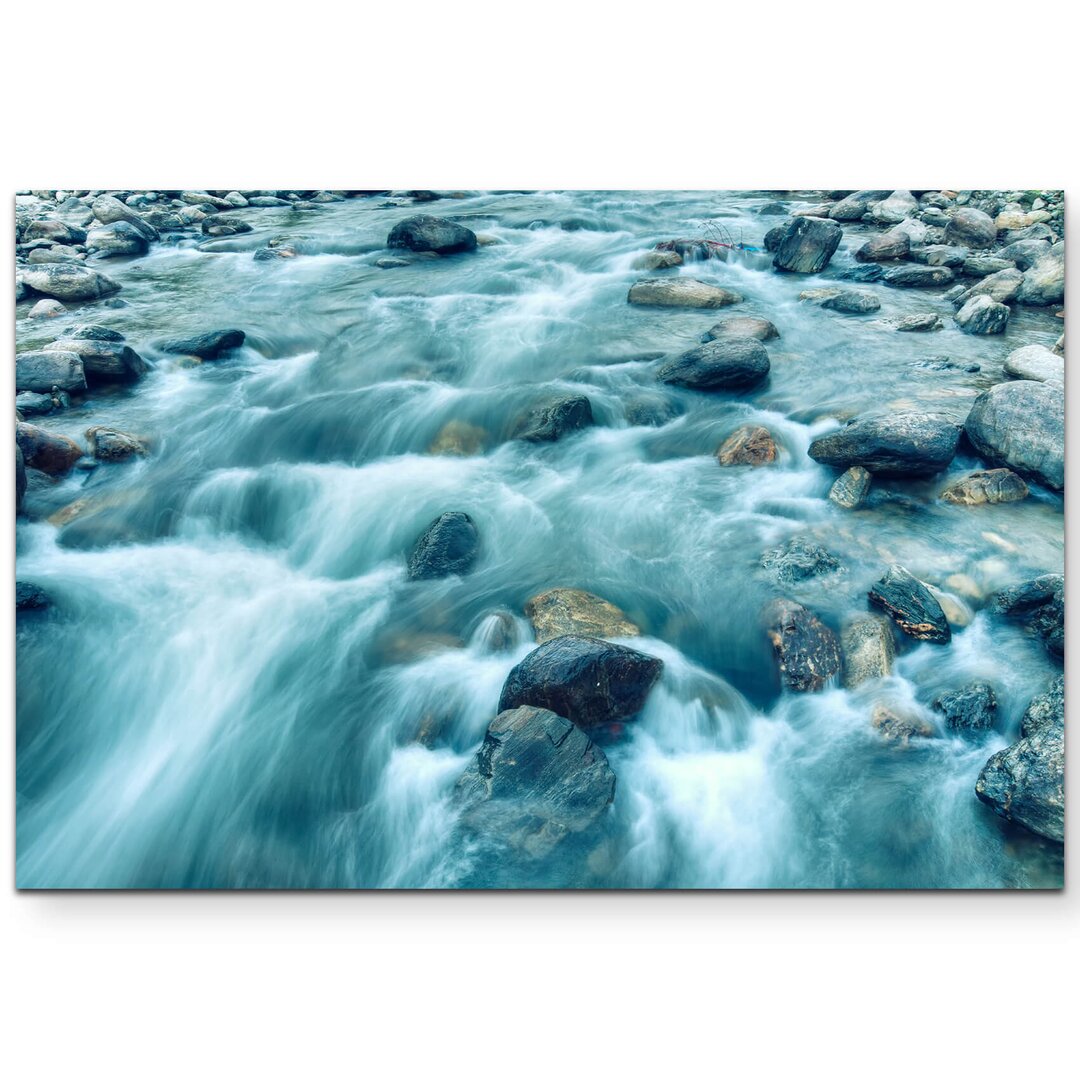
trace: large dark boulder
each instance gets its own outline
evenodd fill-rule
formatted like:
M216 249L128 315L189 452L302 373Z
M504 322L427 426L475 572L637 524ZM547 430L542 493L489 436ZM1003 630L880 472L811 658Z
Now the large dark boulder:
M781 680L785 687L798 692L819 691L840 671L842 660L840 645L835 633L804 606L786 599L777 599L767 606L765 612L766 630L777 658Z
M700 390L739 390L757 386L769 375L770 363L767 349L755 338L724 337L696 347L661 365L656 375L663 383Z
M481 749L455 786L454 799L462 805L461 823L467 830L504 844L514 850L537 859L545 857L567 837L583 833L597 823L614 798L616 778L604 754L581 729L567 719L543 708L524 706L503 711L489 724Z
M994 611L1025 623L1043 640L1049 652L1058 657L1064 656L1065 611L1064 578L1063 574L1046 574L1004 590L995 597L993 604Z
M445 577L453 574L464 575L472 569L479 551L479 535L474 523L467 513L455 511L443 513L430 524L414 545L407 559L408 576L411 581Z
M166 340L158 343L158 349L171 354L196 356L205 360L217 359L225 352L238 348L244 343L246 333L237 329L220 329L206 332L186 338Z
M426 215L420 215L400 222L393 227L387 238L387 248L403 248L417 252L435 252L439 254L448 254L476 250L477 240L475 233L462 225L443 219Z
M547 442L556 441L565 435L592 425L594 421L590 400L582 395L570 395L553 399L533 407L519 423L515 433L516 438L533 442Z
M87 383L82 360L78 354L72 351L45 350L17 354L15 362L15 384L17 390L46 394L56 387L63 391L81 393L87 389Z
M868 597L871 604L883 610L905 634L917 639L941 643L949 642L952 632L939 602L924 584L913 576L902 566L894 564L882 578L869 590Z
M22 453L25 466L54 476L65 475L83 454L82 449L71 439L65 436L55 434L29 424L18 422L16 426L16 436L17 444Z
M663 661L632 649L596 638L579 635L565 635L545 642L526 656L508 675L500 696L499 711L530 705L549 709L585 728L614 723L631 717L642 710L650 690L662 673Z
M144 230L126 221L119 221L90 230L86 242L88 252L103 258L125 256L142 256L148 252L150 242Z
M65 301L93 301L120 291L121 286L104 274L76 262L27 265L19 269L18 276L23 285L37 293Z
M1063 490L1065 463L1064 444L1065 424L1064 389L1061 383L1023 380L995 385L977 397L964 425L967 436L977 452L991 465L1008 467L1028 479L1033 479L1055 490Z
M977 681L956 690L941 694L933 703L934 710L942 715L946 727L965 734L983 733L993 729L997 712L997 699L993 689L987 682Z
M65 337L46 346L46 352L56 351L76 354L81 360L87 383L128 382L137 380L148 370L148 366L141 356L121 341L87 337Z
M977 797L1001 816L1053 841L1064 843L1064 702L1063 681L1059 678L1046 693L1033 700L1022 722L1022 736L1017 742L992 756L980 772L975 789Z
M814 440L808 450L809 456L820 463L842 469L858 465L873 473L890 475L931 475L944 469L954 458L961 430L959 425L950 419L930 414L911 412L861 418L852 421L838 431Z
M794 220L787 228L777 247L773 263L774 267L779 270L804 274L818 273L827 266L838 247L843 234L842 229L833 222L820 219L802 217Z

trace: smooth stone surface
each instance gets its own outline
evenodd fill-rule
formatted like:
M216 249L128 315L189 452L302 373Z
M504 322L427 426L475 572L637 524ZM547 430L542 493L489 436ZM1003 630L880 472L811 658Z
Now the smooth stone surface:
M954 317L954 321L964 333L976 335L986 335L1002 333L1006 328L1010 314L1008 307L1004 304L996 302L989 295L976 295L967 300Z
M856 260L860 262L876 262L907 258L912 244L909 237L905 232L889 232L872 237L863 244L855 253Z
M1022 282L1017 293L1017 302L1027 305L1043 306L1061 303L1064 299L1065 267L1064 243L1060 242L1052 247L1048 253L1039 257L1024 273Z
M821 304L822 308L849 314L865 314L874 312L880 309L881 305L877 297L870 293L860 292L852 290L842 290L835 295L827 298Z
M243 331L236 329L223 329L210 331L180 339L169 339L158 343L157 347L163 351L173 354L196 356L206 360L216 359L226 352L239 347L244 343L245 335Z
M845 628L841 636L841 646L843 657L843 684L845 688L852 689L874 679L887 677L891 674L895 653L895 642L889 620L876 616L868 616L852 623Z
M122 431L98 425L90 427L85 433L93 457L100 461L115 462L146 454L147 450L145 442L138 437Z
M641 631L617 606L590 592L569 588L555 588L536 595L526 602L524 611L532 626L538 645L567 633L599 638L617 638L639 636Z
M43 295L65 301L90 301L114 294L121 289L120 285L102 273L77 263L58 263L21 267L18 271L19 278L25 286Z
M632 717L641 711L652 688L662 673L663 661L635 650L590 636L564 635L546 642L531 652L509 672L501 693L499 711L529 705L550 709L584 728L615 723Z
M955 455L961 429L954 421L930 414L911 412L855 419L838 431L814 440L809 447L809 456L820 463L844 469L859 464L871 473L891 475L931 475L945 468Z
M1013 351L1007 358L1003 366L1004 373L1012 378L1041 382L1063 382L1065 375L1065 366L1063 357L1040 345L1028 345Z
M733 337L754 338L760 341L767 341L780 337L779 332L773 323L766 319L752 316L728 318L712 326L705 334L706 340L714 340L725 337Z
M446 254L474 251L477 246L476 236L473 231L457 223L427 215L419 215L400 222L391 229L385 245L389 248L404 248L417 252L431 252Z
M1011 468L1027 479L1033 479L1060 492L1064 486L1065 403L1063 386L1059 383L1021 380L998 384L977 396L964 426L969 440L981 457L992 465Z
M721 466L748 465L756 467L776 462L778 455L778 449L770 432L761 425L744 425L733 432L724 442L717 451L717 458Z
M768 353L764 346L755 338L722 337L691 350L665 363L658 369L657 376L661 381L673 385L700 390L736 390L750 388L761 384L769 374L770 364Z
M997 230L993 219L987 214L973 207L963 207L955 211L945 228L945 243L959 245L975 249L988 248L996 242Z
M23 457L25 467L37 470L53 476L61 476L69 472L79 458L83 456L83 450L71 439L22 422L16 422L16 440Z
M443 514L431 522L416 542L407 559L407 572L409 580L421 580L445 577L453 574L464 575L473 568L479 553L479 535L473 520L464 512L452 511Z
M932 313L908 315L893 322L894 329L899 332L929 332L941 329L943 324L939 316Z
M1022 478L1010 470L1002 468L975 472L955 482L942 492L940 498L946 502L963 505L997 504L1021 500L1028 496L1029 488Z
M829 499L836 505L845 509L857 509L864 505L872 483L872 474L862 466L856 465L849 468L834 481L829 492Z
M80 357L88 384L135 381L148 371L148 366L141 356L124 343L111 340L88 337L64 337L48 345L45 350L76 354Z
M902 566L894 564L880 580L869 591L868 596L871 604L882 609L904 633L919 640L946 643L951 639L951 630L941 606L924 584L913 576Z
M894 287L924 288L937 287L951 283L954 278L953 270L946 266L930 266L906 264L892 268L885 272L882 280L887 284Z
M636 305L685 307L714 309L738 303L744 298L738 293L689 278L667 278L663 279L646 279L636 282L628 292L628 302Z
M15 360L15 385L17 390L47 394L55 387L67 392L82 393L88 388L82 358L74 351L48 350L18 353Z

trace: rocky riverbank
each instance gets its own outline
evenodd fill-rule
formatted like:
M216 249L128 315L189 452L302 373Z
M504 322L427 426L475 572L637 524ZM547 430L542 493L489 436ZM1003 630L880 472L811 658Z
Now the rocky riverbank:
M1053 191L849 191L748 194L755 227L728 228L723 213L663 237L635 205L639 231L613 270L637 335L605 341L606 358L540 339L557 360L551 375L494 379L486 392L434 315L429 331L354 349L349 325L310 352L355 358L298 399L270 388L272 363L300 366L249 313L269 289L284 307L314 272L372 274L362 288L390 326L397 306L426 313L416 296L478 308L521 291L513 262L488 278L471 277L512 242L508 229L605 236L602 214L532 221L458 192L218 191L27 191L16 198L16 511L38 545L90 555L188 538L215 521L271 550L295 534L302 516L332 513L333 499L297 510L267 478L247 489L249 472L290 462L400 465L399 481L369 475L374 499L408 499L417 474L441 479L370 540L396 591L380 598L371 640L355 647L375 700L403 669L413 672L408 725L387 741L456 759L429 803L451 807L441 843L481 854L453 884L633 884L617 869L635 848L626 802L646 800L634 749L674 738L680 709L692 709L679 752L702 751L702 722L726 754L737 755L750 735L727 679L770 720L797 732L812 699L856 716L851 737L897 772L952 753L970 771L963 816L994 814L1055 850L1064 837L1063 578L1042 550L1060 550L1064 480L1064 333L1047 334L1064 301L1063 195ZM905 402L901 389L851 410L831 384L807 391L809 339L821 327L877 354L933 340L912 377L936 379L926 397ZM595 531L589 558L560 558L581 541L549 528L545 483L557 490L629 431L647 450L613 456L607 475L628 478L623 501L661 528L646 541L605 498L576 523ZM701 490L720 515L752 499L735 542L757 544L728 611L694 604L695 578L723 580L723 565L668 559L704 522L677 509ZM152 419L194 380L237 391L236 450L203 454L188 412L181 433ZM1046 667L1043 687L1022 701L1009 678L961 678L961 668L996 634ZM88 617L61 576L18 581L20 633ZM189 266L234 258L235 317L227 321L187 306ZM420 701L422 679L468 653L487 674L474 702L457 684ZM318 224L355 209L385 212L394 223L376 238ZM341 403L386 384L394 389L356 426ZM968 561L934 530L969 531L993 552ZM156 310L145 281L176 283L175 323ZM633 477L645 461L671 472L644 503ZM435 393L406 432L394 394ZM1020 555L1034 508L1048 536L1033 564ZM337 542L308 533L292 564ZM377 784L347 806L361 816L380 804ZM349 545L320 573L348 581ZM573 273L595 274L604 250L597 242ZM620 553L621 575L599 572L607 546ZM493 491L519 515L508 525L492 509ZM743 825L725 819L716 842L724 850ZM485 878L486 860L507 854L509 871ZM528 324L562 325L537 302ZM361 731L369 711L344 689ZM721 647L699 628L724 622ZM660 883L700 882L670 869ZM590 498L577 479L562 499ZM232 424L208 398L219 431ZM791 473L796 495L778 486Z

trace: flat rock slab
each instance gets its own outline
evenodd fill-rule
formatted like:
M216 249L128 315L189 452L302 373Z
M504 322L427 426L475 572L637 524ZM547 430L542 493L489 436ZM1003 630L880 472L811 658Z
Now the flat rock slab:
M946 502L962 505L996 504L1021 500L1029 495L1030 490L1024 480L1009 469L995 469L975 472L955 482L940 494L941 499Z
M167 353L174 354L196 356L206 360L216 359L226 352L240 347L245 342L245 333L237 329L224 329L211 331L185 338L166 340L158 343L158 348Z
M904 633L919 640L946 643L951 639L951 630L941 605L925 585L901 566L893 565L884 576L869 590L868 597L871 604L882 609Z
M120 290L119 284L100 272L76 263L54 263L49 264L25 266L18 270L18 277L25 286L42 295L65 301L92 301L111 295Z
M665 306L714 309L742 302L742 296L736 292L718 287L692 278L676 278L672 279L646 279L636 282L629 290L627 299L632 305Z

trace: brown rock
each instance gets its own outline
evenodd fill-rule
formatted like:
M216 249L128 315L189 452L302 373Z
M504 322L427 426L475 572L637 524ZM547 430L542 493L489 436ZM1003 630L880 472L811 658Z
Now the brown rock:
M716 455L721 466L741 465L760 466L777 461L778 451L775 441L767 429L758 425L744 425L732 433L721 446Z
M840 646L835 634L804 606L789 600L779 599L772 602L766 609L767 632L778 661L781 680L788 689L801 692L820 690L841 668Z
M65 436L51 433L35 426L19 422L16 426L16 436L17 444L22 452L25 466L55 476L66 474L83 454L83 450L71 439Z
M1029 488L1023 479L1009 469L1001 468L975 472L957 481L940 494L941 499L946 502L963 505L995 504L1021 500L1028 496Z
M927 738L933 736L933 728L920 717L902 713L879 703L874 706L871 719L872 726L886 739L906 743L913 737Z
M639 636L641 631L617 606L587 591L569 588L555 588L536 595L527 601L524 610L533 627L538 644L566 634L574 634L600 638L615 638Z

